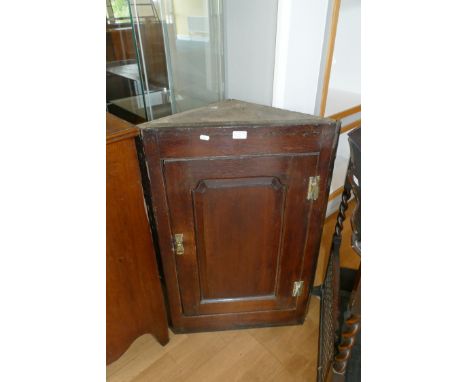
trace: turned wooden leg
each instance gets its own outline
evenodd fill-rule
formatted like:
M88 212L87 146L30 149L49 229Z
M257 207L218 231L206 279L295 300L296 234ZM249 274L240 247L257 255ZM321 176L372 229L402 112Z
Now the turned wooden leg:
M340 251L343 227L346 216L346 212L348 208L348 202L351 196L351 185L347 176L345 183L341 202L339 208L333 239L332 249L330 254L331 258L331 262L333 269L333 306L335 329L335 341L336 343L339 339L340 296Z
M317 371L317 382L325 382L333 373L331 372L334 355L335 346L340 340L339 332L340 328L339 322L340 270L340 264L339 253L342 237L343 225L348 207L348 202L351 196L351 185L347 177L345 183L338 212L337 221L335 226L325 278L322 291L319 349L319 363Z
M348 361L351 356L352 349L355 344L356 336L360 329L360 289L361 285L359 276L359 280L355 289L352 294L345 317L342 329L340 342L337 348L337 352L334 358L333 369L334 374L344 375Z

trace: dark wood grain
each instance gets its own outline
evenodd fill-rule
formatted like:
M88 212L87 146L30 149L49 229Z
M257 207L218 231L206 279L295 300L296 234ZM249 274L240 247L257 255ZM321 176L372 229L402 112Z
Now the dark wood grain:
M320 130L326 126L296 126L294 130L287 126L278 126L274 127L262 126L254 127L242 125L235 127L213 128L182 128L161 130L159 134L161 157L165 159L174 158L192 158L220 156L258 155L267 154L302 153L317 153L321 150L320 137ZM247 140L232 140L233 131L247 131ZM209 141L200 140L201 135L209 136Z
M195 219L195 231L197 239L200 281L201 304L218 299L267 296L273 296L275 292L278 260L280 249L285 186L276 178L269 177L202 180L193 192ZM231 220L238 223L233 225Z
M161 126L145 124L142 135L163 266L167 285L172 322L175 331L179 332L299 323L303 321L307 306L309 286L314 277L340 123L311 118L304 125L304 114L295 125L294 114L284 112L289 120L278 125L257 120L252 124L207 126L194 121L194 127L182 126L168 126L169 116ZM307 200L308 181L311 176L321 176L318 200ZM184 255L177 255L174 251L173 237L177 232L184 235ZM291 296L294 281L304 281L304 292L298 297ZM233 140L233 130L247 132L247 140ZM209 136L209 140L200 139L200 135ZM262 113L269 113L263 106ZM280 119L281 113L274 109Z
M185 236L186 252L185 256L176 256L179 284L182 290L182 302L185 314L221 313L253 310L253 303L247 301L255 297L254 291L246 288L262 278L275 278L274 298L270 295L255 298L255 310L261 310L294 307L295 299L291 297L292 279L299 278L306 235L304 223L298 226L295 222L306 222L310 202L306 201L307 184L303 175L311 176L316 166L317 155L285 156L257 156L249 158L229 158L196 159L164 162L165 181L167 188L167 195L174 233L183 232ZM219 185L225 176L224 184L237 183L237 188L218 189L217 204L201 212L199 194L190 190L196 190L200 181L210 178ZM202 278L208 274L211 282L219 278L239 285L229 287L225 281L222 291L217 291L224 296L224 301L209 301L200 290L199 286L207 285ZM274 193L266 200L265 187L257 187L262 174L275 174L278 180L272 184L276 188L288 188L288 193ZM202 231L202 227L195 227L194 212L197 221L224 218L222 225L224 232ZM225 261L218 261L216 269L205 269L207 249L218 247L218 252L212 253L217 259L221 257ZM227 301L241 287L244 295L236 295L241 299ZM278 261L280 268L270 266L273 259ZM293 200L296 194L304 196L298 201ZM268 256L264 251L273 250ZM194 203L195 211L191 213Z
M145 333L152 333L162 345L168 342L167 320L153 244L144 204L140 173L134 138L138 131L135 127L109 114L107 114L107 145L106 222L107 226L106 237L106 298L106 335L107 343L106 360L108 364L117 359L137 337Z

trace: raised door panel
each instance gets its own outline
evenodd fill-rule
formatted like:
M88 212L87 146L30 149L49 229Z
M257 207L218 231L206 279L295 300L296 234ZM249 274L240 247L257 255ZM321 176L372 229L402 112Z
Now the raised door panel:
M275 293L279 251L281 240L281 224L284 207L285 186L275 177L254 177L249 178L202 180L193 192L196 240L198 247L198 255L201 297L201 304L220 299L250 297L273 297Z
M312 153L303 154L265 155L255 156L165 160L163 165L172 234L183 234L184 254L179 256L175 254L180 297L184 315L190 316L210 314L295 309L296 300L291 294L294 282L301 277L310 205L306 198L309 177L315 173L319 156Z

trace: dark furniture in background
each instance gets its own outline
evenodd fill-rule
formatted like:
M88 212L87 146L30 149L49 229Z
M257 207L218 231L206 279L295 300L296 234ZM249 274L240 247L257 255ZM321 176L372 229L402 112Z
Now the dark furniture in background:
M105 362L109 363L117 359L137 337L145 333L152 333L162 345L168 342L168 333L166 313L154 248L144 202L139 165L136 148L135 139L139 130L127 122L107 113L106 127L107 131L106 160L106 218L107 222L106 241L106 338L107 349Z
M317 374L317 382L330 381L336 382L353 381L360 381L360 358L351 371L347 373L347 366L352 355L352 351L360 334L360 305L361 301L360 292L361 285L360 270L356 272L353 287L345 308L340 307L340 277L341 273L340 266L339 251L341 244L341 235L350 197L352 191L356 199L356 207L352 214L351 221L353 234L351 246L361 256L361 224L360 219L361 197L360 193L361 177L361 129L358 128L349 133L350 152L351 156L334 233L327 270L322 290L320 321L319 352L319 358Z
M337 121L233 100L229 100L140 125L149 179L149 187L155 218L173 329L177 332L185 332L302 323L306 314L310 288L315 272L340 126Z
M134 21L133 27L130 19L126 22L112 22L107 19L106 30L106 101L107 111L134 124L144 122L151 119L147 112L151 108L153 115L159 117L171 114L171 108L167 94L168 82L162 25L155 12L153 16L138 18L138 24ZM135 42L134 33L138 33L141 44L137 46ZM150 107L147 102L152 102ZM142 97L146 93L145 99Z

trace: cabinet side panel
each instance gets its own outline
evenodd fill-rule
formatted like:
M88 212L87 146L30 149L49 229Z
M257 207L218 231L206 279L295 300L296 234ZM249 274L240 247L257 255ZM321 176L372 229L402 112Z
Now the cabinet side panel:
M137 337L145 333L151 333L164 345L168 340L167 320L153 245L145 209L135 145L133 137L107 145L106 214L107 225L106 236L106 286L107 306L106 310L107 336L107 364L118 358Z

